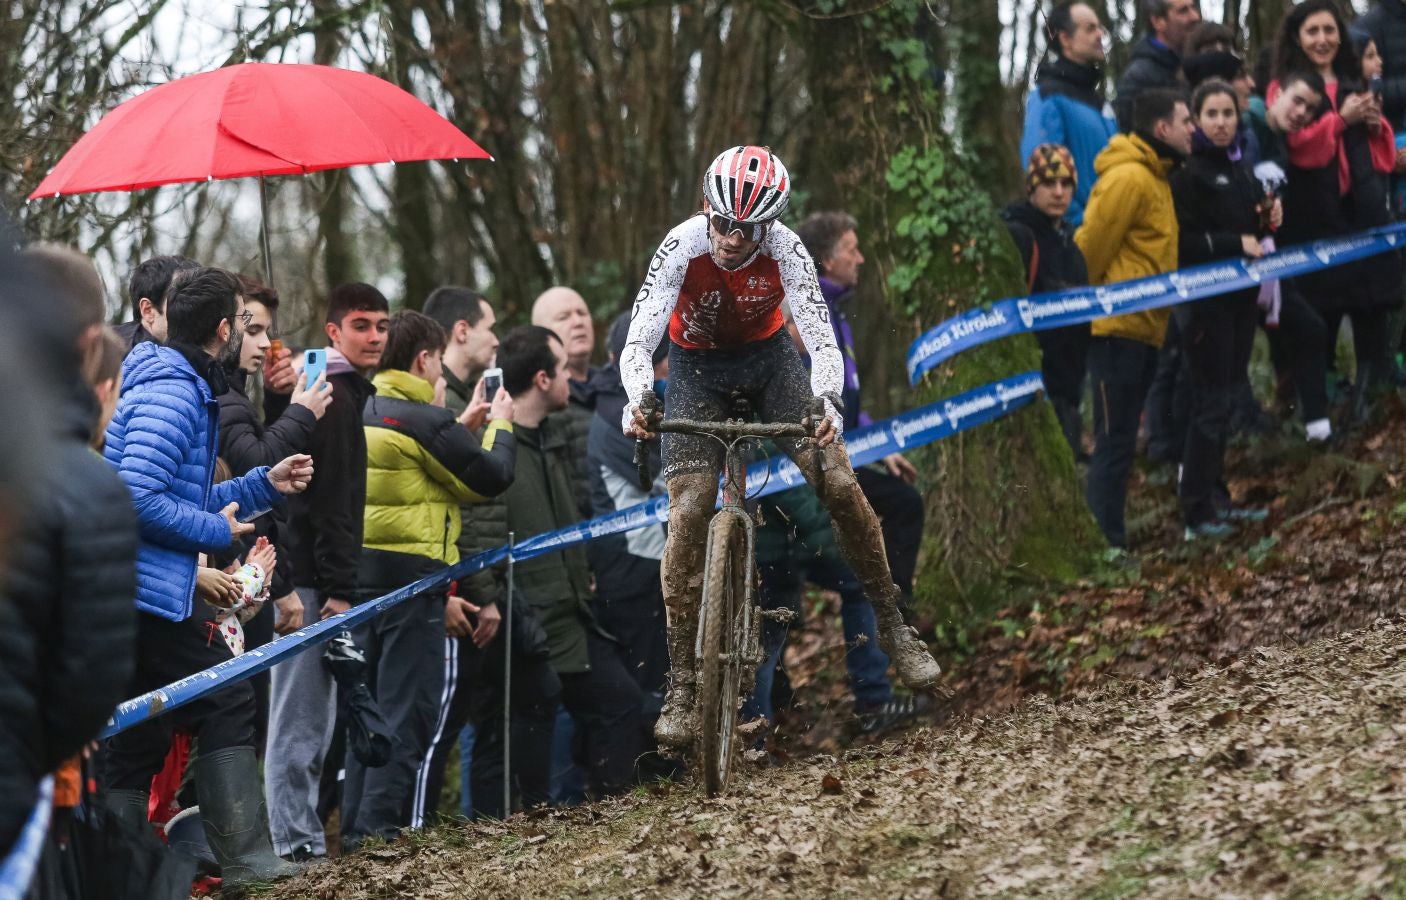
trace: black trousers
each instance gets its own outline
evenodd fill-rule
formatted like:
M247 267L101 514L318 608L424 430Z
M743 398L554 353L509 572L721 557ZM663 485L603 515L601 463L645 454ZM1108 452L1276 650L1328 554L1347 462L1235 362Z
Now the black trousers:
M1160 463L1175 463L1181 461L1190 414L1190 382L1187 372L1181 335L1182 317L1176 314L1182 307L1175 307L1169 319L1164 342L1158 352L1157 365L1146 401L1147 427L1148 432L1147 455L1150 460Z
M411 598L377 616L353 631L354 639L367 655L368 682L394 738L391 760L380 768L367 768L351 753L346 753L342 803L342 830L344 847L354 847L371 835L393 840L410 823L418 773L428 751L438 719L444 684L444 593L428 593Z
M214 692L170 712L145 721L109 739L102 759L103 782L110 790L149 790L153 776L161 769L170 746L173 729L189 730L198 740L201 754L234 747L255 746L255 693L248 681L239 682ZM233 658L233 653L217 630L212 630L214 610L196 599L193 616L178 623L144 612L138 612L137 670L132 695L153 690Z
M551 754L556 713L561 699L561 681L546 659L514 655L512 683L511 757L512 809L505 811L503 781L504 777L503 716L504 676L503 640L496 640L484 652L471 706L475 733L470 779L474 817L502 819L513 811L547 805L551 798Z
M1158 362L1158 348L1139 341L1115 337L1093 337L1090 342L1088 365L1093 388L1095 447L1087 476L1087 500L1096 521L1109 544L1114 547L1127 547L1124 519L1128 482L1135 455L1138 430L1141 414Z
M590 671L559 675L562 685L562 702L577 725L575 756L587 772L592 794L597 797L618 794L629 790L635 782L636 761L643 749L641 742L641 690L627 669L618 644L599 635L594 629L587 628L587 637Z
M1182 460L1180 499L1185 525L1192 527L1216 520L1225 491L1221 475L1234 395L1247 370L1258 316L1255 297L1241 294L1210 298L1178 308L1184 363L1191 382L1191 409Z
M411 815L414 828L434 823L449 756L465 724L475 723L474 757L471 763L471 790L475 815L503 819L501 730L503 705L505 630L501 629L487 648L478 649L469 638L446 638L445 706L441 711L441 721L417 782L417 800ZM550 755L552 718L560 698L560 682L546 658L515 654L513 661L513 722L512 761L514 789L524 807L545 804L550 796Z
M605 591L603 587L591 605L600 626L618 641L620 653L628 671L644 693L664 693L670 664L668 655L666 617L661 583L656 569L651 580L635 592Z
M256 747L260 756L263 756L267 740L270 710L270 696L271 672L265 671L248 678L254 692L256 707ZM272 596L249 622L243 624L246 652L259 648L271 642L275 637L274 628L276 611Z
M560 695L551 693L552 682L539 672L530 678L520 677L515 664L513 689L512 760L515 791L524 807L542 804L550 798L550 758L558 701L566 707L576 724L574 755L588 774L592 795L599 797L628 791L635 782L635 763L642 751L641 691L624 664L618 645L587 627L588 672L559 674ZM476 814L502 818L502 704L476 723L475 745L470 788ZM486 666L484 672L502 669L501 661Z
M875 466L864 466L854 472L862 492L879 518L884 539L887 559L893 580L905 598L911 597L917 562L923 534L925 519L923 498L914 486L884 470L877 470Z
M1090 338L1090 326L1086 323L1065 327L1034 332L1042 352L1041 371L1045 390L1067 441L1077 459L1081 453L1082 418L1080 412L1087 367L1087 355Z
M1325 327L1322 317L1293 282L1281 282L1281 308L1278 328L1266 328L1272 361L1281 383L1292 384L1292 394L1297 398L1300 420L1305 423L1328 417L1328 402L1326 384L1326 357L1323 351Z
M1384 373L1388 364L1389 346L1388 318L1391 310L1384 308L1370 308L1323 313L1324 341L1323 352L1327 371L1342 374L1336 361L1337 341L1343 319L1350 318L1357 371L1353 382L1360 382L1379 376L1374 373Z

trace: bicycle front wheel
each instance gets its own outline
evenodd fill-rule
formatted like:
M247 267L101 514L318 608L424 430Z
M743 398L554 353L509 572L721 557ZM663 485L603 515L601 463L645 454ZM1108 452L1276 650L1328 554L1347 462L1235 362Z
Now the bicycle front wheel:
M699 657L701 665L698 698L700 717L699 753L705 791L710 798L726 789L731 769L734 730L739 701L742 668L746 663L743 645L747 628L746 589L751 570L745 527L735 514L723 510L710 524L699 628L700 636Z

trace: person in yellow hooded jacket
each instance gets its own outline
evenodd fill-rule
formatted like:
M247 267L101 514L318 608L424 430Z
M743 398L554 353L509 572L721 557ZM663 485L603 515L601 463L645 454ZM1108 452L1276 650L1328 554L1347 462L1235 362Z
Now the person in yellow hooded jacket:
M459 561L460 505L499 495L512 485L516 464L516 442L512 431L513 403L501 389L491 403L481 440L469 428L482 424L483 404L473 405L457 419L437 394L447 336L437 321L410 309L391 316L381 367L372 380L377 393L367 401L363 412L368 464L363 544L357 581L367 598L382 595ZM445 623L460 621L478 609L440 590L409 598L355 630L354 637L367 656L369 683L396 739L391 760L384 766L370 769L348 754L342 804L343 847L355 846L371 835L393 840L408 824L418 773L432 739L445 686Z
M1091 284L1101 285L1168 272L1177 268L1179 231L1168 179L1169 172L1190 153L1194 127L1185 93L1174 89L1150 89L1139 94L1134 103L1134 131L1116 135L1094 161L1098 177L1075 240L1086 259ZM1087 499L1096 521L1111 547L1126 548L1124 509L1141 414L1166 330L1168 310L1162 309L1106 317L1092 322L1087 364L1093 392L1095 448L1088 473Z

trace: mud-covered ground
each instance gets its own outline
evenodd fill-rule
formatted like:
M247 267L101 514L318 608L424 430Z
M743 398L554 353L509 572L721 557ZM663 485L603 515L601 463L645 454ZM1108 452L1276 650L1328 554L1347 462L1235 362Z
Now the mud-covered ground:
M1084 699L1060 705L1036 695L1006 714L937 731L922 728L887 743L743 773L730 796L710 801L683 784L591 806L517 818L509 823L449 826L323 866L281 886L269 896L321 898L571 896L701 897L770 895L907 897L1016 896L1388 896L1406 893L1406 626L1385 622L1373 628L1293 649L1258 649L1228 666L1159 682L1112 680Z
M962 648L946 648L948 697L926 722L885 742L857 742L847 721L842 641L823 597L787 655L798 699L778 735L780 767L745 769L729 797L709 802L689 784L643 789L629 798L490 824L452 825L324 865L268 894L280 898L638 895L957 896L1406 896L1406 755L1406 599L1406 413L1395 407L1385 423L1359 433L1330 452L1310 451L1294 439L1264 439L1234 452L1230 486L1238 500L1269 508L1269 518L1221 547L1189 549L1180 542L1171 490L1150 471L1137 474L1133 497L1134 557L1102 565L1087 581L1017 598Z

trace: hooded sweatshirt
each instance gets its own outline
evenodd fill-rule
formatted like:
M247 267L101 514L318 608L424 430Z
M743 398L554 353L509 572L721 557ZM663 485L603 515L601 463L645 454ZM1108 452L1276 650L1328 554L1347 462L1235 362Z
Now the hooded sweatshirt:
M1084 256L1091 285L1102 285L1169 272L1177 268L1179 231L1168 176L1176 161L1167 148L1159 152L1154 140L1139 134L1117 134L1094 164L1099 175L1083 223L1074 238ZM1161 347L1169 314L1165 308L1101 318L1090 324L1093 337L1122 337Z

